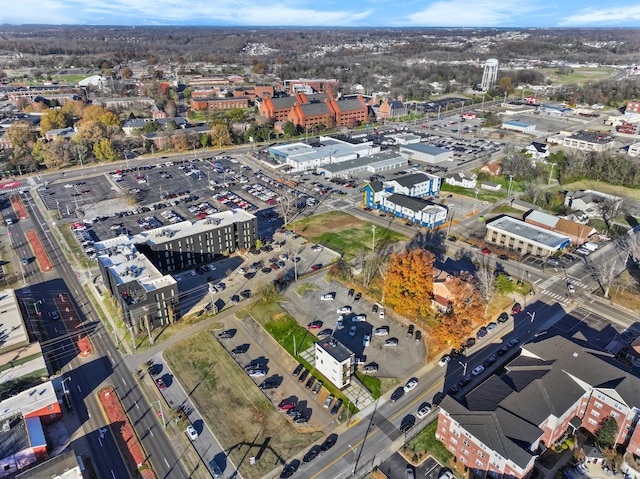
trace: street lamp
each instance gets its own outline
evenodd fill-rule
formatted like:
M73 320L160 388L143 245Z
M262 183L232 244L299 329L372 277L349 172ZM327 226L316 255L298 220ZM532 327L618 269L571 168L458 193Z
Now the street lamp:
M157 404L159 408L158 415L161 416L163 425L163 426L166 430L167 425L165 417L163 412L162 405L160 400L156 400L158 401L154 401L150 404Z
M372 251L375 251L375 239L376 225L374 224L371 225L372 233Z
M69 376L64 379L63 378L62 385L63 393L66 395L68 395L68 391L65 387L65 382L71 380L71 377Z
M475 214L475 211L477 198L479 191L477 188L475 191L475 193L473 207L472 214Z
M41 314L41 311L38 310L38 304L43 304L43 300L41 299L32 304L33 305L36 313L40 318Z

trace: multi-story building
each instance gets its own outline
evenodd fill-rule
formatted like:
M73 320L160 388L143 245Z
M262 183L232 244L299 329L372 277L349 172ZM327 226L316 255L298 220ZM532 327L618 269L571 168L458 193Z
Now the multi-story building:
M320 79L301 78L294 80L285 80L285 86L289 91L290 95L301 92L309 93L322 92L332 92L334 95L338 93L340 84L338 79Z
M171 323L180 317L177 281L169 274L210 262L222 255L228 255L240 249L249 249L255 245L258 233L257 220L255 216L241 210L232 210L211 215L200 221L186 221L146 231L134 236L121 236L96 243L95 247L98 253L98 262L104 283L119 306L126 325L132 326L149 323L155 326Z
M447 394L441 403L436 436L456 458L478 476L523 478L533 469L535 460L544 449L559 442L569 433L581 427L595 434L605 418L613 417L619 426L614 443L636 454L640 452L640 434L637 427L640 416L640 379L619 368L607 353L597 351L592 346L558 336L547 339L524 345L521 354L504 366L505 373L491 376L464 396L456 398Z
M625 109L625 113L630 114L628 113L635 114L640 114L640 101L636 100L628 101Z
M338 388L343 389L350 384L350 380L355 368L355 353L340 342L335 338L331 337L324 340L317 341L315 344L315 366L318 371Z
M570 245L571 240L568 236L536 226L506 215L503 215L486 222L486 233L485 240L490 243L515 251L521 255L530 254L541 257L546 257L551 255L561 249Z
M394 193L398 193L413 197L420 198L430 196L434 196L439 195L442 179L438 176L423 172L417 172L400 176L383 182L384 189Z
M191 98L190 103L190 108L197 111L206 110L220 110L243 109L247 109L249 106L249 97L244 96L242 97L205 97Z
M335 100L333 96L329 94L328 103L333 115L333 119L335 126L354 127L366 122L368 117L369 107L361 96L354 98L339 100Z

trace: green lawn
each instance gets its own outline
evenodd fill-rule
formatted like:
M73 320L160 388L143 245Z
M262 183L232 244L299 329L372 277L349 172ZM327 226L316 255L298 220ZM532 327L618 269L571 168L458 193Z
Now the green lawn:
M477 200L481 202L486 201L490 203L494 203L507 197L506 193L506 189L503 188L503 191L498 191L496 192L487 190L483 190L478 187L477 189L478 193ZM469 189L444 183L441 185L441 191L447 193L449 192L458 194L472 198L475 198L476 189Z
M292 230L310 240L325 246L343 254L346 260L354 259L362 250L370 251L374 240L377 248L382 242L391 242L406 241L410 238L383 227L376 225L374 238L372 224L359 219L340 211L333 211L296 221L290 225Z
M551 79L554 85L567 85L571 84L578 85L585 85L593 82L597 82L605 80L614 76L620 71L613 68L574 68L571 73L564 75L558 75L558 68L544 68L539 70L547 77Z
M320 433L303 434L298 432L283 414L279 413L269 399L261 392L210 331L202 331L178 343L165 351L165 358L196 406L232 461L238 466L243 477L250 479L260 478L275 468L281 467L285 459L299 453L321 437ZM257 458L255 466L249 465L249 456Z
M437 429L437 419L431 423L422 431L410 441L407 444L407 448L414 453L420 455L426 453L431 454L438 462L444 466L448 466L453 456L446 448L443 443L435 438L435 433Z
M366 388L371 392L372 396L376 399L380 397L383 393L382 388L382 383L380 379L375 377L366 375L356 371L355 375Z

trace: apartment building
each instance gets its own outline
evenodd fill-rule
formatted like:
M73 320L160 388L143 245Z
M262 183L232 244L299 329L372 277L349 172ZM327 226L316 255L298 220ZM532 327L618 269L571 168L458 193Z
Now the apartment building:
M582 427L595 435L603 419L613 417L619 425L615 443L635 454L640 453L640 432L637 426L640 415L640 379L620 369L610 356L576 340L555 336L550 338L524 345L520 354L506 365L504 374L491 376L464 396L458 398L448 395L441 401L436 436L459 461L479 476L523 478L532 471L536 458L548 447L561 441L567 433Z

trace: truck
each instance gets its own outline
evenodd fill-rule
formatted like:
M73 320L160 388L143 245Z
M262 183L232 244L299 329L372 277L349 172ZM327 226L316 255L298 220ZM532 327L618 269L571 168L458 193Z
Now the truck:
M591 242L587 242L582 245L583 247L591 252L593 252L597 250L598 249L598 245L595 243Z

